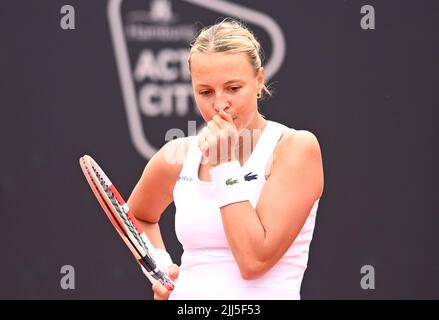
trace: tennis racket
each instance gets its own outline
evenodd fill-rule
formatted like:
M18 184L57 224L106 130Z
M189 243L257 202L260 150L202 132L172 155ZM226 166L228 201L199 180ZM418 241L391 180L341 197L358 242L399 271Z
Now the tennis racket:
M144 232L142 232L138 222L134 216L130 211L126 203L110 180L96 162L89 155L85 155L79 159L79 163L88 183L101 206L120 236L132 253L137 261L143 269L144 273L152 283L157 280L169 290L173 290L174 283L163 270L161 270L154 255L154 248Z

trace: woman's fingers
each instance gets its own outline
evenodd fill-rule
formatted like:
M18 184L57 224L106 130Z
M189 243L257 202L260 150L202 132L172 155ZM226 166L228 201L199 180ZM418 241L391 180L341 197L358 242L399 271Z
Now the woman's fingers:
M206 140L202 132L201 131L198 135L198 145L201 151L204 152L206 148L207 150L208 145Z
M211 131L213 133L218 136L221 129L220 125L214 120L216 116L217 117L219 116L215 115L212 120L207 123L207 126Z
M233 126L234 128L235 126L233 120L232 115L228 113L223 110L219 110L221 111L218 113L221 119L225 121L229 124Z
M152 289L154 293L154 299L157 300L167 300L169 297L171 291L170 291L158 281L155 281L152 286ZM169 266L167 274L168 274L171 279L171 280L175 281L178 277L179 273L179 267L175 264L173 264Z
M217 137L216 132L214 132L207 126L203 128L202 133L205 139L209 145L212 145L216 143L217 139Z
M167 288L162 285L159 281L155 281L153 285L152 284L152 289L154 293L154 299L157 300L164 300L168 299L170 292Z
M179 269L177 265L175 264L173 264L169 266L168 271L169 276L174 282L178 277L179 273Z
M234 157L234 151L237 141L236 137L238 134L231 115L221 110L219 115L215 115L207 124L198 135L198 145L204 156L203 163L208 161L211 165L215 166L221 163L229 161Z

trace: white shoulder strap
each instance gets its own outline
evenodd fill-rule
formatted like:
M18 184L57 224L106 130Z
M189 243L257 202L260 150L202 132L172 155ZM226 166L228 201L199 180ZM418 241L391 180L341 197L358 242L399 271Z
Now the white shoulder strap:
M195 136L190 138L191 140L183 165L180 175L190 176L193 172L198 172L195 167L197 166L198 167L201 160L201 151L198 146L197 137Z
M279 123L272 121L268 121L267 125L257 143L253 152L251 156L245 164L245 166L253 170L261 172L267 168L269 163L272 159L273 152L283 133L287 128L287 127Z

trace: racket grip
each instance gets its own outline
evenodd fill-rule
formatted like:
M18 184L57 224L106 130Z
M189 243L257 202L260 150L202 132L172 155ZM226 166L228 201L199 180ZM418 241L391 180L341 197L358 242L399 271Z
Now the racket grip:
M170 291L172 291L174 289L175 285L173 281L165 274L164 277L160 278L159 280L163 286L164 286Z
M171 280L167 274L161 271L159 271L153 275L149 272L145 268L141 263L140 265L142 270L145 276L149 279L152 284L156 281L158 281L169 290L171 291L175 288L175 283Z

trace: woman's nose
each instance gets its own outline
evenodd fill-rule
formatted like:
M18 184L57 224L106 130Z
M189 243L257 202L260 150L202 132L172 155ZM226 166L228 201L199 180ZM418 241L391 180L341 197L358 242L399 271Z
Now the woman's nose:
M221 110L227 111L226 110L230 107L230 103L226 101L222 100L217 100L216 102L215 100L214 107L215 111L218 112Z

